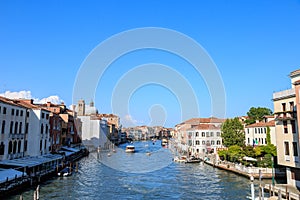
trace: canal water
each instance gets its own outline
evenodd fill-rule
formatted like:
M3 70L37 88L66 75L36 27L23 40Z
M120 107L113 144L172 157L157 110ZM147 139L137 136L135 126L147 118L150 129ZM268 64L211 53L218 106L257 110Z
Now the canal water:
M197 164L185 164L172 162L172 157L169 149L162 148L159 140L154 143L149 142L138 142L134 143L137 152L132 154L124 153L125 144L116 149L116 153L109 152L92 153L87 157L82 159L79 163L79 171L68 177L57 177L45 182L40 185L40 199L46 199L71 200L78 199L82 200L101 199L199 199L247 199L251 196L250 187L250 181L246 178L224 171L216 169L203 163ZM33 189L29 189L19 194L11 196L6 199L18 199L22 193L23 199L33 199Z

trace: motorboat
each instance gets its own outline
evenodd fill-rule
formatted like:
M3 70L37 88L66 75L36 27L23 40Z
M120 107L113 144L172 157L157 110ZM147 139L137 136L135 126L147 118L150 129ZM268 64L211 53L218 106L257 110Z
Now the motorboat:
M163 140L162 138L161 145L163 146L167 146L168 144L168 140L164 138Z
M186 163L200 163L201 161L201 159L199 158L197 158L193 156L189 158L186 160Z
M67 176L70 176L72 173L72 169L69 167L67 167L63 169L59 172L58 173L57 175L60 176L65 176L63 177Z
M187 161L187 157L186 156L182 156L180 157L176 157L174 158L174 162L185 163Z
M132 145L127 145L125 151L127 153L134 153L135 151L135 147Z

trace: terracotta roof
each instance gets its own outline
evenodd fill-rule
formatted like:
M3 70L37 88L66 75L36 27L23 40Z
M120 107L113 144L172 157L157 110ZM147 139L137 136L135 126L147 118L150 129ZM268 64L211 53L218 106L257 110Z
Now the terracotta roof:
M192 128L191 128L187 130L220 130L220 127L218 127L212 124L200 124Z
M10 99L2 96L0 96L0 101L2 102L10 105L22 107L23 106L19 105L17 100Z
M246 128L257 127L264 127L271 126L275 126L275 120L272 120L268 122L262 122L251 124L247 126L246 127Z
M221 119L213 117L209 117L211 118L193 118L185 121L184 123L189 124L193 124L208 123L222 123L226 120L225 119Z
M296 76L296 75L300 74L300 69L296 69L298 70L293 71L290 73L290 77Z

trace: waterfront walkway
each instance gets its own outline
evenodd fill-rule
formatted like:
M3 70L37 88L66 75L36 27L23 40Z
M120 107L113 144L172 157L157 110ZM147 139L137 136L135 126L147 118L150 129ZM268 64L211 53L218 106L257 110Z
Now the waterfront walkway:
M236 174L250 178L252 176L257 179L259 179L260 174L259 173L259 169L261 172L261 178L266 179L272 179L272 169L266 168L247 167L240 165L228 162L214 162L210 160L205 160L204 158L204 163L205 163L214 167L220 169L232 172Z

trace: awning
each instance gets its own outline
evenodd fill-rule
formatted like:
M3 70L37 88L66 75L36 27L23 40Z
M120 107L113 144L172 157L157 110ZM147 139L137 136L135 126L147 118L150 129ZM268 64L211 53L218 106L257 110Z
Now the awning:
M0 183L5 182L8 178L8 180L12 180L15 179L16 175L18 177L16 178L21 177L22 177L23 173L23 172L18 171L13 169L4 169L0 168ZM25 173L23 174L25 175L27 174Z

